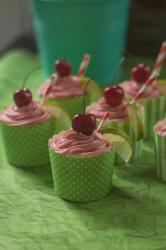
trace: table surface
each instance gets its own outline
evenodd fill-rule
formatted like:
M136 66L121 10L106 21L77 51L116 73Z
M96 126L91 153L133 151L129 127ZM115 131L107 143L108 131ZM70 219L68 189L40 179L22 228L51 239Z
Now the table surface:
M53 184L50 170L38 168L39 169L23 169L10 166L6 161L3 146L0 139L0 245L0 249L5 250L79 250L91 249L92 250L104 250L108 249L117 250L166 250L166 184L162 183L156 176L154 158L154 145L153 141L145 143L143 153L142 159L133 166L126 167L120 166L115 168L114 173L113 188L109 196L101 200L95 202L81 203L74 203L65 201L56 196L53 189ZM11 94L15 89L20 87L27 72L40 64L39 58L35 55L23 50L16 50L10 52L3 57L0 62L0 104L1 108L12 102ZM27 82L28 87L36 91L42 80L42 72L36 71L29 78ZM129 66L133 65L133 59L127 62L125 68L126 77L128 74ZM138 57L135 61L139 61Z

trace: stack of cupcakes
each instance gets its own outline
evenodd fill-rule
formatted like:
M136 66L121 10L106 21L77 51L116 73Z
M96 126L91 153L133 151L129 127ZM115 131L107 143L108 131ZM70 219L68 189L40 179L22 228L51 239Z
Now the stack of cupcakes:
M72 120L72 129L67 130L53 136L55 132L54 124L55 122L53 115L41 105L41 102L33 100L31 90L23 88L16 91L13 96L15 103L2 111L0 114L2 133L6 155L9 164L19 167L32 167L47 166L51 162L55 191L61 197L68 200L77 201L88 201L100 199L109 193L112 185L112 178L115 152L120 144L120 155L122 147L128 148L128 154L123 154L122 158L127 162L131 156L132 152L131 142L127 134L114 130L96 130L96 119L94 115L89 114L85 114L85 106L83 107L84 114L77 113ZM48 147L49 140L49 149Z
M113 170L115 163L115 155L119 155L126 163L131 159L140 158L142 145L143 131L142 114L144 111L145 119L145 128L146 136L151 136L149 132L157 120L164 118L165 110L165 89L163 82L158 84L157 78L162 66L166 52L166 44L164 43L162 47L153 72L150 76L150 68L146 65L140 64L132 70L132 80L123 82L120 86L112 86L104 89L103 97L99 88L91 79L83 78L91 58L87 55L85 56L76 77L71 75L72 68L66 61L62 60L56 62L56 72L41 87L39 91L40 96L44 99L40 102L33 100L31 91L24 88L17 90L13 95L15 103L0 113L0 119L5 150L7 159L10 164L21 167L34 167L51 164L55 193L64 199L72 201L90 201L99 199L107 195L111 191ZM166 181L166 119L160 121L154 126L156 147L157 173L162 180ZM72 119L70 126L66 131L62 131L62 127L57 131L55 127L56 116L49 111L61 109L61 107L67 111ZM89 82L92 87L88 90ZM142 112L142 104L145 108ZM90 104L87 108L85 104Z

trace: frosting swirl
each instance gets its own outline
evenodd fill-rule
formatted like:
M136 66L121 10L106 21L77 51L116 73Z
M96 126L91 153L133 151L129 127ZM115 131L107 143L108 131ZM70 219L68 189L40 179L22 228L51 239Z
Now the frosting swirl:
M164 119L160 121L154 126L154 131L161 136L166 136L166 119Z
M127 119L128 117L127 109L125 104L123 103L116 107L111 107L106 101L104 97L101 97L98 102L91 105L86 109L87 113L89 113L95 115L97 119L101 120L102 119L105 112L109 112L110 114L110 120L120 120Z
M47 120L51 118L52 116L47 110L42 107L40 103L36 101L32 101L31 103L22 107L18 107L15 105L10 106L2 111L0 114L0 122L3 122L9 125L14 125L19 126L29 124L37 124Z
M131 98L135 97L135 96L138 92L142 86L142 85L137 84L135 81L131 80L129 81L124 81L121 85L121 86L124 90L125 91L125 95L131 97ZM150 98L156 98L162 95L161 91L154 85L149 85L139 98L139 99Z
M55 135L52 139L49 140L49 146L56 152L65 155L89 156L92 156L101 153L103 153L112 149L112 146L107 143L102 137L95 132L89 136L84 135L75 131L71 129L71 130L61 132L59 135Z
M79 96L83 95L84 91L84 88L82 84L81 86L80 79L81 78L71 76L67 77L60 78L56 75L58 74L53 74L50 79L46 80L46 81L39 89L38 94L41 96L46 96L49 98L66 98L70 97Z

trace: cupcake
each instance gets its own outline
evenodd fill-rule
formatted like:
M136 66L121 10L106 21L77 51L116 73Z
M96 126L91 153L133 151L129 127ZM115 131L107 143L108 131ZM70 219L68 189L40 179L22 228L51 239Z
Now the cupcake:
M72 121L72 129L60 133L49 140L49 148L53 179L54 183L54 188L57 195L64 199L72 201L90 201L102 198L110 192L112 185L112 180L114 160L115 142L115 138L112 140L107 134L110 130L103 135L104 131L99 132L95 129L96 125L96 117L90 114L77 114ZM110 140L105 140L107 136Z
M82 101L81 99L84 93L84 86L88 79L84 78L83 76L85 72L85 70L83 71L80 69L77 75L78 76L72 76L71 73L72 69L70 65L70 64L63 60L59 60L61 61L56 61L55 66L56 72L52 74L48 80L41 86L38 92L38 93L41 97L45 97L45 99L47 99L50 104L57 104L64 108L72 118L77 112L82 112ZM100 94L100 89L94 81L91 85L92 86L93 84L93 88L89 89L87 89L86 96L86 102L87 104L92 101L90 100L96 98L95 96L97 95L97 99ZM84 57L86 60L87 55Z
M158 81L157 78L153 84L148 85L144 91L142 93L137 100L137 102L144 106L144 124L145 138L149 138L153 137L153 127L156 122L161 119L165 116L166 101L165 100L165 89L160 85L163 85L161 81ZM128 81L124 81L121 85L124 90L125 94L129 99L134 99L137 94L142 87L149 78L150 76L150 69L148 65L142 64L138 65L132 69L132 79Z
M47 148L49 138L51 138L54 132L54 120L51 114L46 109L41 106L40 102L34 101L32 98L32 94L30 90L24 88L24 89L17 90L14 94L14 98L15 104L11 105L0 112L0 118L2 134L3 141L7 159L9 164L20 167L36 167L44 165L48 165L50 161L49 158L48 146Z
M131 116L130 110L132 106L133 105L128 105L126 100L124 98L124 91L122 87L114 85L114 86L106 88L104 91L104 95L96 102L92 104L86 109L87 113L92 114L96 117L97 121L100 121L106 111L110 114L107 121L107 125L112 127L119 128L123 129L125 132L129 134L132 139L133 144L134 148L134 153L133 157L135 158L139 158L141 154L141 146L142 142L141 140L143 136L143 129L141 121L137 113L138 111L139 110L135 110L135 115L132 111L132 115ZM135 126L138 126L137 133L135 130ZM136 107L133 106L134 110Z
M166 119L164 119L160 121L154 126L155 140L155 153L156 159L157 175L161 180L166 181Z

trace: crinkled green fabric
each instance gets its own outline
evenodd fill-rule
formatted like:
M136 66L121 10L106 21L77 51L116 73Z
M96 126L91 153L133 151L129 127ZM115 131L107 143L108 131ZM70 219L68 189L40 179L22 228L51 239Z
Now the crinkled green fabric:
M7 164L4 154L4 149L2 143L0 143L0 249L5 250L82 250L90 249L93 250L166 250L166 183L162 183L156 176L154 157L154 144L152 140L151 142L144 144L143 158L133 166L128 167L120 166L114 170L113 188L109 196L101 200L95 202L81 203L74 203L65 201L56 196L53 189L53 183L51 173L47 168L31 169L24 169L13 167ZM21 86L25 75L31 68L40 65L38 58L34 55L22 50L17 50L5 55L0 62L0 103L1 107L12 102L12 91ZM27 81L27 87L36 90L42 79L40 71L35 71ZM130 61L127 66L131 65L132 61Z

